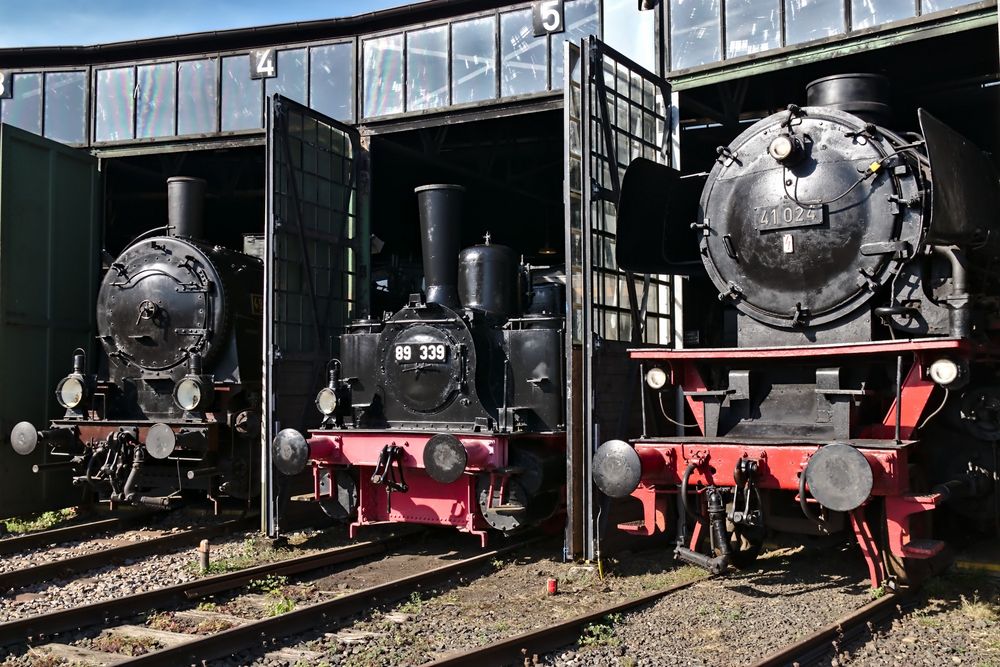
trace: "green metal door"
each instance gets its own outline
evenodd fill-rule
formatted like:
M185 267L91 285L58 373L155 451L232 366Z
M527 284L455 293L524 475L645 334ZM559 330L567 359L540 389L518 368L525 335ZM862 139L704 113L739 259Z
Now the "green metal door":
M270 444L279 429L292 427L303 432L321 421L313 400L325 381L325 368L337 351L337 341L351 319L367 316L369 309L369 245L367 152L363 150L357 130L276 94L269 104L267 144L267 203L265 248L264 439L262 444L263 530L271 536L278 533L278 511L274 502L277 477L271 464Z
M96 159L80 149L73 149L4 124L0 128L0 380L0 518L77 503L81 493L69 485L68 473L53 471L32 474L32 464L43 463L42 447L31 456L18 456L8 445L11 426L24 419L43 429L59 409L53 393L58 380L70 371L74 348L93 349L100 238L99 213L100 182Z

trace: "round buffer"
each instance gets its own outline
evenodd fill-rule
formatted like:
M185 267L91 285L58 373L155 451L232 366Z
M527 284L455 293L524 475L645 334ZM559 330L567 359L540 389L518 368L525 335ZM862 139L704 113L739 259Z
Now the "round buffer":
M855 448L845 444L836 443L822 447L810 458L805 471L806 480L811 494L822 506L835 511L851 511L861 506L870 495L873 487L873 475L871 467L865 456Z
M272 443L272 452L273 464L282 474L290 476L298 474L305 469L309 456L309 447L303 435L294 429L288 428L280 431L275 437Z
M595 455L593 461L593 481L604 494L613 498L622 498L627 496L636 489L640 481L642 471L640 458L633 447L623 440L611 440L602 444Z
M468 456L465 448L459 439L453 435L440 432L429 439L423 450L423 463L428 475L435 481L445 484L457 481L463 475L468 463Z

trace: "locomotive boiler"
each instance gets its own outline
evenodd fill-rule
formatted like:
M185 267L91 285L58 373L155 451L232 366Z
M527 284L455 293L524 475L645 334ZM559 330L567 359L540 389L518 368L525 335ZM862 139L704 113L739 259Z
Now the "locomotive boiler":
M340 340L340 356L330 364L329 384L315 398L323 423L306 437L290 428L278 433L272 448L276 468L289 475L311 468L315 497L329 517L349 520L351 537L359 526L390 521L450 526L479 536L485 546L489 528L508 533L551 516L561 506L564 478L563 286L550 271L534 271L519 265L513 249L487 241L459 252L462 188L455 185L430 185L417 188L426 292L411 295L407 305L384 319L354 321Z
M48 447L57 462L49 465L70 465L74 470L73 484L92 489L102 501L168 507L188 491L207 492L211 500L223 495L248 499L256 489L261 392L261 327L263 266L261 260L203 240L204 180L177 176L167 181L169 234L135 240L109 265L96 300L97 326L105 361L92 371L82 348L73 353L71 372L57 384L55 397L66 413L40 432L29 421L17 424L10 435L13 449L26 455L39 446Z
M676 557L718 572L753 561L768 530L826 536L840 531L856 536L874 587L893 575L911 578L945 556L949 537L996 531L1000 384L995 363L998 297L997 176L990 159L963 136L920 109L920 133L892 131L888 80L874 74L828 76L807 86L807 106L792 105L757 122L719 151L701 191L695 219L678 217L686 187L677 173L644 161L633 162L625 176L618 233L619 265L639 271L686 274L717 294L722 328L700 321L686 337L714 347L630 349L652 398L641 438L605 442L594 457L593 480L607 497L635 497L643 508L642 519L618 527L643 535L677 527ZM949 517L932 529L929 511Z

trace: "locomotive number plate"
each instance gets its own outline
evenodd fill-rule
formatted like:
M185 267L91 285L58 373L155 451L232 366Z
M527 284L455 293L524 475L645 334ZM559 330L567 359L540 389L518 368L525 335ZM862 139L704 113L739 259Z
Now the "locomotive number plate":
M784 200L776 206L754 207L754 214L755 226L759 232L820 225L826 222L826 206L805 207L788 200Z
M400 344L394 346L393 357L397 363L447 363L448 359L448 346L441 344Z

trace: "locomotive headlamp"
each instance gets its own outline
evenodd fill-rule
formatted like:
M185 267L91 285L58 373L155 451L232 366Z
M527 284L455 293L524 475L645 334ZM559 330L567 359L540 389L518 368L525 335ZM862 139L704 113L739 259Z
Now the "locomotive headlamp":
M935 361L930 365L929 372L930 378L937 384L943 387L950 387L960 382L963 378L963 368L952 359L942 358Z
M82 377L78 377L74 374L66 377L58 384L56 392L57 400L62 407L69 409L77 408L83 401L86 394L86 388Z
M793 161L797 156L801 149L801 145L795 137L787 134L782 134L775 138L770 144L768 148L768 152L770 156L780 163L785 163Z
M648 386L656 390L663 388L667 382L667 374L664 369L657 367L652 367L646 374L645 380Z
M334 415L338 402L335 390L329 387L325 387L318 392L316 399L316 405L321 414L328 416Z
M203 410L210 402L213 394L212 386L204 381L201 377L193 376L187 376L175 385L173 396L176 405L183 410L190 412Z
M76 349L73 355L73 371L59 382L56 389L56 398L60 405L68 410L74 410L88 398L89 390L86 379L83 374L86 367L86 357L82 349Z

